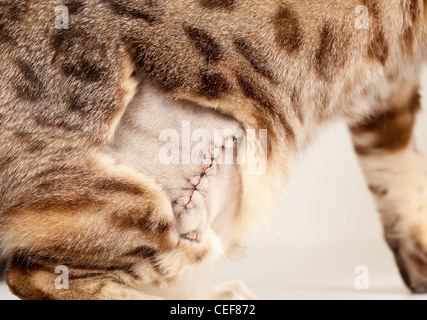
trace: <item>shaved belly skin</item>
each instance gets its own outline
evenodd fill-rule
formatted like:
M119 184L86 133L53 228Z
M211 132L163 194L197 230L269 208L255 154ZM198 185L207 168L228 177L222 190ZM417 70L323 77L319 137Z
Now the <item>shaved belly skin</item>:
M163 92L149 84L141 84L137 93L124 114L109 148L123 160L129 162L148 175L152 177L161 185L168 195L179 226L180 235L188 240L199 241L204 231L211 227L219 236L225 240L228 228L233 217L238 212L240 204L241 182L237 158L238 150L241 146L242 129L239 123L231 118L214 110L205 108L187 101L169 99Z

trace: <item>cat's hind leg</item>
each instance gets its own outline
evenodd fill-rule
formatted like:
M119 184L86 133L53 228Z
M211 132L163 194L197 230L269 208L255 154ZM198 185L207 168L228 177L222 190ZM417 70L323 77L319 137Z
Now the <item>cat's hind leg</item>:
M413 137L413 132L416 116L420 108L420 101L418 81L405 83L387 102L386 111L373 115L365 121L357 125L350 127L355 147L370 190L374 196L380 211L386 239L394 254L402 276L406 284L414 293L427 293L427 167L424 155L416 148Z
M123 270L117 269L90 268L58 266L54 263L37 256L29 257L27 256L21 258L18 254L11 260L7 278L7 282L12 293L21 298L28 300L156 300L160 298L148 295L139 290L131 285L127 279L130 275ZM31 263L31 267L27 266Z

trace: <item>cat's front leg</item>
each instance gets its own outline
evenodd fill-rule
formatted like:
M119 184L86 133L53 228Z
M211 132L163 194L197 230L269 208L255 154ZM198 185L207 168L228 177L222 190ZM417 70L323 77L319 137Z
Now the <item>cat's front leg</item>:
M403 279L408 287L415 293L427 293L427 168L425 156L415 147L413 140L413 128L417 113L420 107L420 98L418 94L418 84L416 80L414 83L405 83L401 88L388 102L389 108L382 113L373 116L361 124L352 127L352 133L356 151L367 180L370 189L376 200L382 219L386 240L394 254Z

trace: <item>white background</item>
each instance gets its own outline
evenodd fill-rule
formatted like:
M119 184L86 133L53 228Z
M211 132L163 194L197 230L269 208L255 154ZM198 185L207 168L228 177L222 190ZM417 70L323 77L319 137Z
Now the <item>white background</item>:
M384 243L379 217L358 165L346 127L342 124L337 124L326 131L310 149L296 169L279 213L261 242L245 257L233 263L221 274L222 278L243 280L261 299L427 299L427 296L410 294L401 281L391 253ZM355 289L354 283L356 278L355 270L358 265L368 266L370 289L362 291ZM417 133L418 146L427 153L427 113L423 112L418 120ZM0 283L0 299L13 299L5 285ZM421 93L427 97L427 91L425 87ZM427 76L423 82L427 84Z

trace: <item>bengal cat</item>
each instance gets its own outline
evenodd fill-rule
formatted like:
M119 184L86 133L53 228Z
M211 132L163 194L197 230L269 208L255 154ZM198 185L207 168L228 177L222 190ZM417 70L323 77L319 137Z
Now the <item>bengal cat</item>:
M419 86L420 66L427 57L426 1L416 0L73 0L0 0L0 244L2 256L8 260L6 280L13 293L24 299L164 299L173 297L193 299L254 299L254 295L240 282L229 282L204 290L194 277L230 256L260 231L277 204L293 164L322 128L334 121L343 120L348 123L361 164L380 211L387 241L394 253L405 283L413 292L427 292L427 176L424 156L415 148L412 130L420 107ZM183 141L200 129L213 137L217 128L224 134L218 139L207 138L201 148L197 140ZM66 267L69 283L67 288L57 286L57 266ZM196 147L196 162L183 158ZM227 150L231 150L231 162L220 161ZM179 163L164 163L164 158L175 158ZM239 155L246 155L246 161L238 161ZM177 140L177 150L171 148Z

